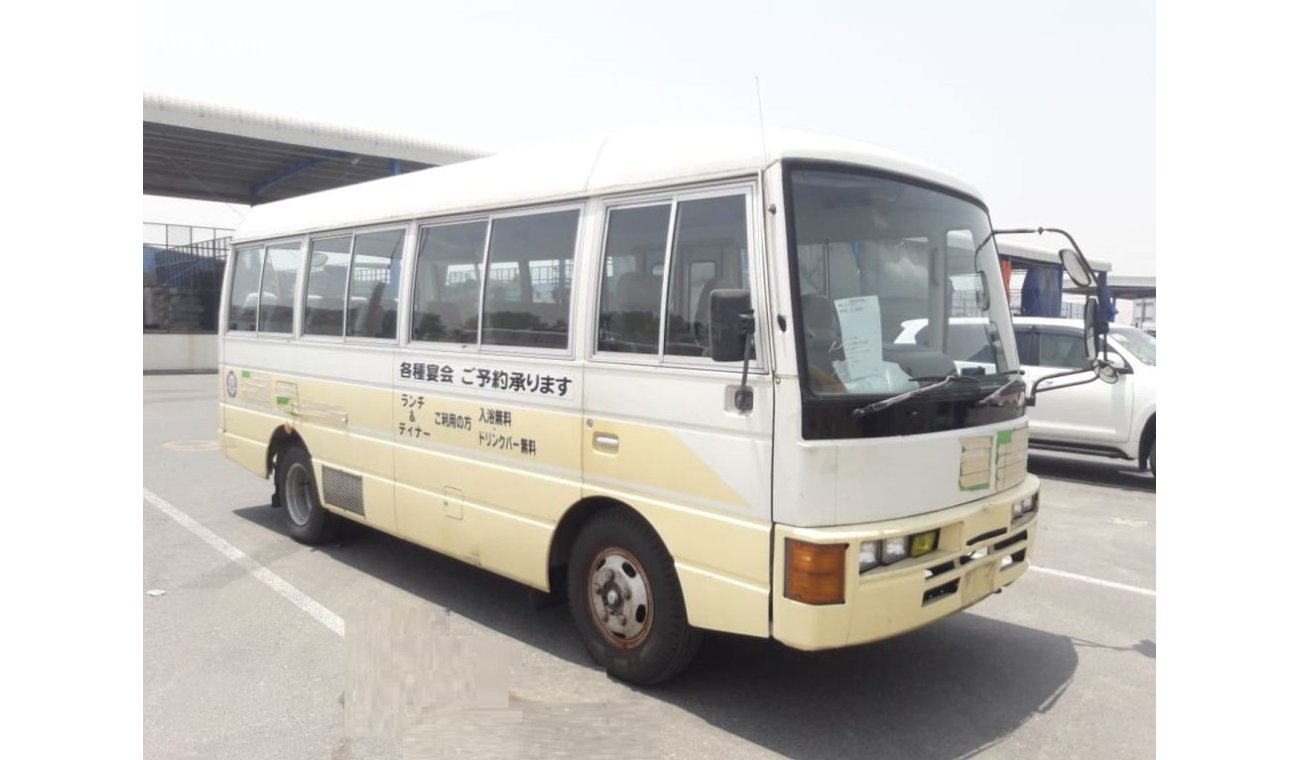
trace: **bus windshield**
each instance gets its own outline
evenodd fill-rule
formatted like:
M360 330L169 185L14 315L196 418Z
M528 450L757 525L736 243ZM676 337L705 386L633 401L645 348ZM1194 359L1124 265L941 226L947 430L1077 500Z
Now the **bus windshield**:
M1017 369L1005 346L1012 333L995 246L986 240L990 230L987 213L975 203L938 190L850 168L794 168L789 174L796 251L793 258L805 378L815 395L891 395L911 390L954 374L974 377L990 387L1005 382L1004 374Z

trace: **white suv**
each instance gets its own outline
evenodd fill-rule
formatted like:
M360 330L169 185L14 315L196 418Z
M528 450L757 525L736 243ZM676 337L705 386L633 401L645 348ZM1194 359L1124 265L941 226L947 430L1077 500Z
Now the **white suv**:
M1042 391L1053 386L1075 382L1086 375L1070 376L1041 384L1035 406L1028 408L1031 446L1042 448L1136 460L1140 469L1156 470L1156 339L1136 328L1111 324L1107 338L1110 359L1119 371L1118 381L1110 385L1098 379L1079 386ZM1087 366L1082 320L1029 317L1013 317L1018 355L1027 387L1045 375Z

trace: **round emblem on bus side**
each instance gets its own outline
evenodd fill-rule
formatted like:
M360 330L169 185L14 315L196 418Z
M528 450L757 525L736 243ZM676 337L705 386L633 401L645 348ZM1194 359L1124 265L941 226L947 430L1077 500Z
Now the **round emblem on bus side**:
M238 383L235 372L232 370L228 372L226 379L226 391L229 397L232 398L236 397Z

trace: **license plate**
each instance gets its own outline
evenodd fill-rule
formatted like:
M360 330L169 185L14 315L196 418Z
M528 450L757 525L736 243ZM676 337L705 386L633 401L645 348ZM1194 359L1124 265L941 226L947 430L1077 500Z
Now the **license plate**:
M992 563L986 563L981 566L972 569L961 580L963 600L964 604L971 604L991 594L994 588L996 566Z

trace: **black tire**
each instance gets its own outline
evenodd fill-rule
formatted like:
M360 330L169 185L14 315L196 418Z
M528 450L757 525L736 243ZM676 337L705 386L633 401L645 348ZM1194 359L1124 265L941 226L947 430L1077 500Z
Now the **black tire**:
M336 535L340 519L327 511L321 504L310 455L300 447L291 446L280 453L277 458L275 476L276 489L289 536L302 543L312 545L328 542Z
M1153 477L1156 477L1156 439L1153 437L1149 457L1149 466Z
M636 685L649 686L667 681L684 669L696 654L702 634L688 624L684 600L671 556L651 527L641 517L627 509L613 508L596 513L581 529L574 544L568 566L568 594L570 610L580 637L593 659L613 677Z

